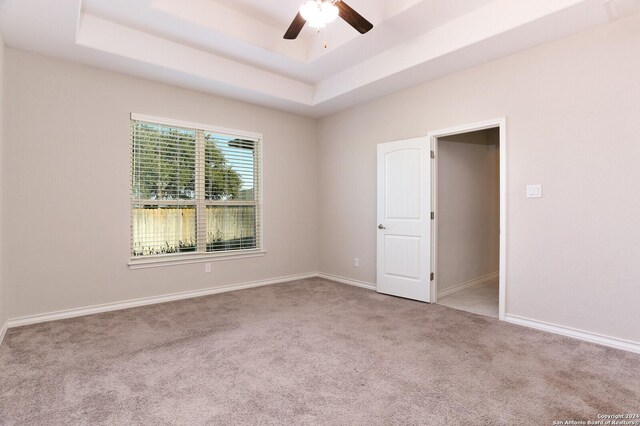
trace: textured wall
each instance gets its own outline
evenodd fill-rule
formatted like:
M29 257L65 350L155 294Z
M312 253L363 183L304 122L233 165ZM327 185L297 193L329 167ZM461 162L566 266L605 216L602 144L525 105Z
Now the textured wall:
M376 222L376 144L425 135L430 131L507 116L507 217L507 313L640 342L640 320L637 304L640 278L640 209L638 160L640 153L640 17L636 17L584 32L402 91L321 119L319 128L320 186L320 271L363 281L375 282ZM543 199L526 199L526 184L543 184ZM353 257L360 257L360 268L353 268Z
M5 50L4 41L0 33L0 333L7 319L7 309L5 283L4 256L4 252L5 240L3 223L4 209L3 185L4 169L4 109L5 101L4 97L5 87L4 71L5 67Z
M6 156L6 204L14 207L6 211L7 284L10 318L65 309L312 272L317 271L317 124L316 120L173 87L7 48ZM129 116L132 112L201 123L264 134L264 222L266 255L262 257L214 262L212 273L205 273L202 263L131 271L127 265L130 258L130 127Z

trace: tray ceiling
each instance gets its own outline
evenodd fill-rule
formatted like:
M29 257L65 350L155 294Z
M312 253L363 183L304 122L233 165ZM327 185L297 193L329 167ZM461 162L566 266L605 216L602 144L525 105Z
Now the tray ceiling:
M540 44L578 31L637 13L640 5L638 0L349 0L348 4L374 24L374 29L362 36L340 19L328 25L326 34L306 27L297 40L284 40L282 36L303 0L85 0L0 0L0 29L8 46L31 51L180 86L316 117L326 115L361 102ZM326 36L328 48L322 48Z

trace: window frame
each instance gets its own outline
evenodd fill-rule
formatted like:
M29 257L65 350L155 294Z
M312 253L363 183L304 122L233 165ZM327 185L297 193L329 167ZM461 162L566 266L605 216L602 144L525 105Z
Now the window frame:
M259 257L266 255L264 236L264 180L262 134L220 127L204 124L141 114L131 112L130 117L130 122L134 120L144 122L187 129L196 131L196 182L199 175L203 178L204 154L204 134L209 132L229 136L254 140L256 144L257 158L254 167L259 171L254 178L257 183L256 201L238 200L234 201L206 200L203 191L196 191L196 198L187 204L195 206L196 216L197 251L182 253L139 256L131 256L133 243L131 229L129 235L129 252L130 258L128 265L130 269L137 269L237 259ZM199 226L198 217L206 217L206 208L211 205L219 206L232 205L252 205L257 207L256 219L257 227L256 239L258 247L251 249L211 252L206 252L206 224ZM153 205L184 205L188 203L172 200L153 200ZM134 201L129 193L130 225L132 225L133 209L134 204L139 204L140 200ZM131 179L133 156L129 154L129 170Z

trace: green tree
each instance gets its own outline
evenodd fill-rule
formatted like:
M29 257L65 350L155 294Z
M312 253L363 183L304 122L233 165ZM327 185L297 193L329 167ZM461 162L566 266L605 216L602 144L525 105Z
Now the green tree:
M242 187L242 178L229 164L220 148L216 142L215 135L205 135L205 198L208 200L230 200L238 198Z
M195 199L196 146L197 132L192 130L179 129L139 122L133 122L133 164L132 197L141 199L162 200ZM205 188L205 198L211 200L224 200L237 198L242 188L242 178L231 166L211 134L205 137L205 162L204 166Z

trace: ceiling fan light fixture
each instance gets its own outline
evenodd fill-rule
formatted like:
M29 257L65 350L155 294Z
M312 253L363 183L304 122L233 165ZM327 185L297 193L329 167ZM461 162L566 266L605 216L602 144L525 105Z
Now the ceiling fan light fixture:
M333 4L327 1L309 0L300 7L300 14L307 22L310 27L317 28L324 28L328 22L329 23L335 20L339 14L339 9Z

